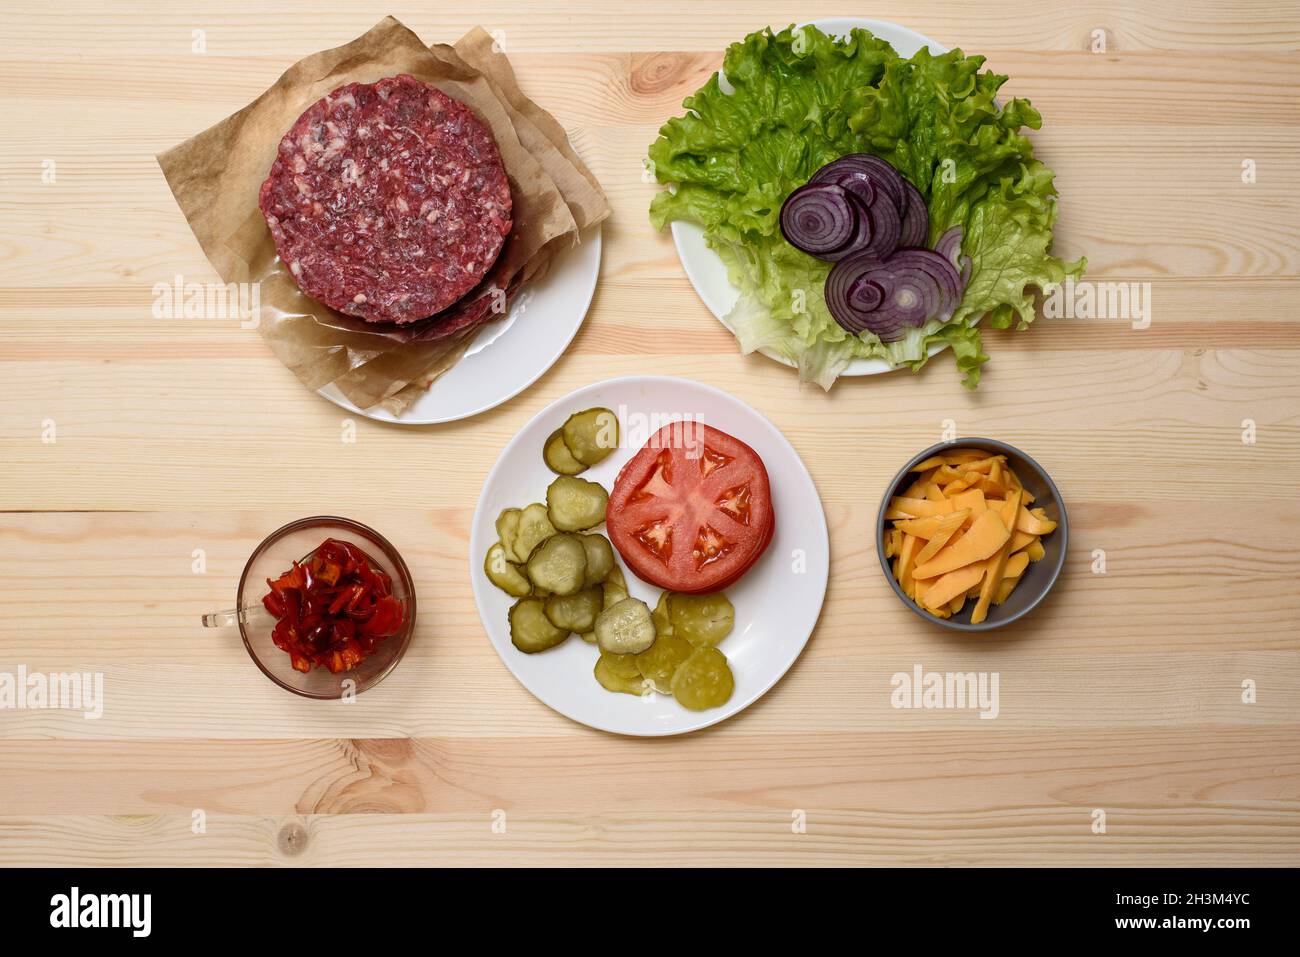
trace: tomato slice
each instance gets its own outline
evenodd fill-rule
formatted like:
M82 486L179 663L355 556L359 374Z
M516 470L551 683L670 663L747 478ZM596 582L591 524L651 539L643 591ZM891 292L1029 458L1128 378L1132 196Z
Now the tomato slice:
M772 539L775 521L767 472L759 455L742 441L722 431L692 421L672 423L659 431L620 471L608 501L607 516L608 536L635 575L659 587L688 594L716 591L734 584L759 558Z

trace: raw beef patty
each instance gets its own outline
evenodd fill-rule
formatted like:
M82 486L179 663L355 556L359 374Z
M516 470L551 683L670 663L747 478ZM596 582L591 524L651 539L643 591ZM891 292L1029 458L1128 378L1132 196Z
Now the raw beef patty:
M511 228L512 201L506 173L491 133L467 106L407 74L368 84L353 83L339 88L308 108L283 138L258 200L281 258L305 294L337 310L373 322L409 323L431 316L456 302L478 283L496 259Z

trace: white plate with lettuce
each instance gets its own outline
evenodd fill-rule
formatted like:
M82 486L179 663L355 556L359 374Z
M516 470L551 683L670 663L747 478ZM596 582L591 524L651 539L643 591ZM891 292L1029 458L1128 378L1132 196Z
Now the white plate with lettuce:
M862 376L921 366L932 356L951 347L967 387L977 385L984 356L978 325L985 317L994 327L1027 326L1035 316L1033 291L1082 272L1083 261L1068 264L1048 254L1056 211L1051 171L1036 159L1021 127L1038 128L1041 119L1025 99L999 104L995 94L1006 78L979 71L983 57L967 57L905 27L879 21L838 17L775 32L758 31L728 49L723 69L683 104L688 113L666 122L650 152L651 168L665 188L651 204L651 222L658 228L669 223L685 271L706 306L735 334L744 352L756 351L799 369L800 378L829 387L839 375ZM883 157L921 191L930 212L931 240L955 226L962 226L961 251L972 264L957 310L945 319L933 318L893 342L844 330L832 317L821 291L832 266L787 244L777 222L783 200L828 161L860 151Z

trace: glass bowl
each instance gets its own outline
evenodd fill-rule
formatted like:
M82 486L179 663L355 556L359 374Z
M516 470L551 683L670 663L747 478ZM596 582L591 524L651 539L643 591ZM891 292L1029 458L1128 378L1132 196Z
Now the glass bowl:
M270 534L254 550L243 571L238 585L236 609L204 616L205 626L238 625L245 647L258 668L277 685L292 693L315 699L338 699L349 693L358 694L377 684L395 668L409 645L416 618L416 596L409 570L398 552L382 535L362 523L336 516L314 516L293 521ZM322 666L305 673L293 669L289 655L271 641L275 618L263 607L262 598L268 592L267 579L274 579L311 554L328 537L352 543L367 553L373 564L391 576L394 595L405 604L406 614L401 631L377 643L375 651L352 669L334 674Z

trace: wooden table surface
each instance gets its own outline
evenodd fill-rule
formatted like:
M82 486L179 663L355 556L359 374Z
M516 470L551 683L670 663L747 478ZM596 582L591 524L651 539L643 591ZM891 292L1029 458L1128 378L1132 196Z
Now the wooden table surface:
M887 2L853 8L980 54L1047 118L1035 141L1063 193L1057 250L1090 258L1092 280L1150 282L1154 321L1142 331L1123 321L1042 320L1028 333L987 333L991 361L978 394L964 392L947 356L923 371L841 382L827 395L762 357L745 358L691 290L669 239L648 227L641 159L658 126L718 66L725 43L808 14L807 4L675 2L644 4L297 4L176 2L23 4L6 0L0 42L0 101L7 123L0 149L0 582L0 670L103 672L103 718L56 710L0 710L0 862L7 864L1300 864L1300 292L1300 15L1293 4L1211 0L1175 3ZM600 283L586 323L563 359L522 396L472 420L434 428L391 427L356 418L356 443L342 443L343 412L301 387L256 333L229 322L153 319L154 282L216 279L170 195L153 155L247 104L297 58L357 36L390 11L429 42L454 39L475 23L500 31L525 91L558 116L612 198ZM544 404L587 382L642 371L709 381L747 400L782 428L815 476L831 526L832 578L820 624L792 672L750 710L703 733L669 740L629 740L592 731L554 714L516 683L483 635L465 564L470 518L485 475L506 441ZM992 637L963 640L913 617L882 579L871 537L883 484L910 454L939 439L946 419L963 435L993 435L1032 452L1064 490L1074 528L1065 576L1038 614ZM241 565L259 538L291 517L343 513L385 531L405 555L420 586L421 626L400 669L350 707L312 702L278 691L252 666L236 636L199 627L199 613L230 604ZM1001 714L891 708L890 676L914 669L999 673Z

